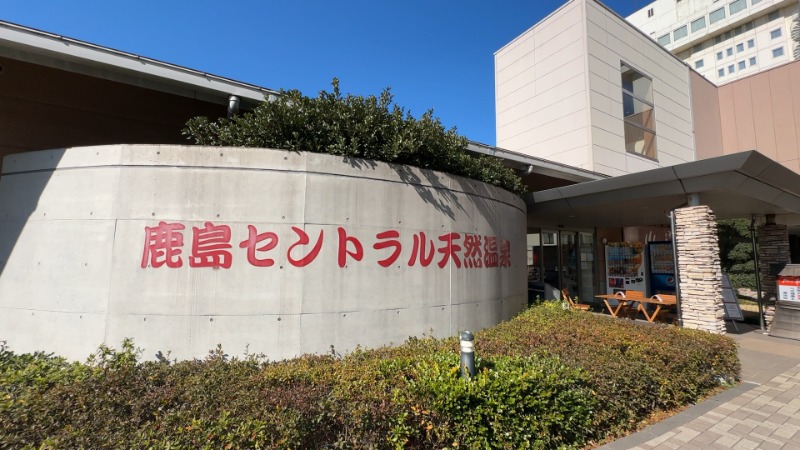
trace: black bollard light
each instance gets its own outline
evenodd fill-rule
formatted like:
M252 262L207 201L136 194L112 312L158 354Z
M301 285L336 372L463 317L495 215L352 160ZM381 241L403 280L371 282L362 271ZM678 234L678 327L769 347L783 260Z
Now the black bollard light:
M462 378L472 377L476 375L474 348L474 335L469 331L464 331L460 333L460 343L461 351L460 355L461 367L461 374Z

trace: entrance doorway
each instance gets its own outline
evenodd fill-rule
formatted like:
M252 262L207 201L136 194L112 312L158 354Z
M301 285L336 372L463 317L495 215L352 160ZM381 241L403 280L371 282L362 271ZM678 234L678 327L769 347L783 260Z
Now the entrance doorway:
M561 289L567 289L572 296L582 298L587 302L592 302L595 284L595 249L593 232L569 230L535 230L529 230L527 242L529 301L534 301L537 297L541 299L550 299L559 298Z

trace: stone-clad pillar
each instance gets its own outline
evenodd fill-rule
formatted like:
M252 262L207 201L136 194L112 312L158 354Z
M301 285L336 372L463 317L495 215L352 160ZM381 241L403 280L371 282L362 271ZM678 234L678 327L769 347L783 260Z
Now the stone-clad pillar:
M757 233L759 267L762 296L765 306L765 320L767 327L771 324L774 314L777 297L777 278L773 271L774 266L790 263L790 248L788 230L787 226L774 223L774 217L767 217L767 223L759 227Z
M682 208L675 210L675 239L678 257L679 276L682 320L685 328L699 329L718 334L725 334L725 329L721 282L722 273L720 263L716 221L713 213L709 207L702 205Z

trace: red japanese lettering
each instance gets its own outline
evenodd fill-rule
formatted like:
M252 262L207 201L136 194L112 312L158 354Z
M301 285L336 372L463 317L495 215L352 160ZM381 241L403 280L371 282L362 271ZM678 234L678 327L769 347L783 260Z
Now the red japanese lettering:
M413 236L413 245L411 257L408 262L408 266L412 266L416 264L418 254L420 263L423 267L427 267L432 261L434 256L435 250L433 241L426 239L426 236L424 232L418 232L420 233ZM431 250L426 253L425 249L427 244Z
M294 259L291 255L293 249L297 246L304 246L309 244L310 240L308 234L302 229L292 226L292 230L298 235L299 240L290 246L287 252L287 258L290 264L296 267L303 267L311 263L316 258L320 251L324 235L324 230L320 230L319 236L317 242L309 253L304 257L300 259Z
M376 234L376 238L382 240L388 240L383 242L378 242L373 245L373 249L379 250L390 247L394 247L396 249L385 259L378 261L378 264L384 267L388 267L394 263L399 257L402 248L400 243L397 239L400 235L398 231L394 230L391 230Z
M145 238L144 249L141 264L141 268L146 268L148 264L154 268L158 268L165 264L170 268L178 268L182 266L181 251L179 247L183 247L183 236L180 230L184 230L185 226L179 223L166 223L162 221L155 227L145 227Z
M270 258L259 259L256 255L257 251L262 252L266 252L275 248L278 243L278 237L276 233L272 232L265 232L258 235L256 227L252 225L248 225L249 234L248 239L241 242L238 247L247 249L247 259L250 264L257 267L269 267L274 265L274 260ZM257 246L264 241L268 241L260 247Z
M484 236L484 266L488 268L498 267L499 261L497 251L497 238L494 236Z
M210 222L205 222L205 227L201 228L193 227L192 255L189 259L189 263L190 267L197 267L230 268L232 263L232 254L227 250L232 247L230 243L231 235L230 227L226 225L215 226Z
M363 257L363 246L357 238L351 236L347 236L345 228L339 227L338 230L339 243L338 256L338 263L339 267L345 267L347 254L357 261L361 261ZM354 248L352 252L347 248L349 243L352 243Z
M464 251L463 258L465 268L479 268L483 267L482 246L482 241L481 236L473 234L465 234L464 239Z
M511 267L510 252L510 242L507 240L502 240L500 246L500 259L499 263L500 267Z
M461 268L461 262L458 256L458 252L462 248L454 242L458 239L460 239L460 233L450 232L452 233L445 234L438 237L445 245L439 248L437 252L442 253L442 257L438 263L439 268L444 268L447 264L451 258L457 268Z

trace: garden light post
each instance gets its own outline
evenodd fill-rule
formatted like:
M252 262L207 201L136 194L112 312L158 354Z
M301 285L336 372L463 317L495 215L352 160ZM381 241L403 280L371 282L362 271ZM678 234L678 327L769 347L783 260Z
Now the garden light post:
M461 376L464 378L472 377L476 375L474 349L474 335L469 331L464 331L460 333L460 347L461 351L460 355L461 367Z

